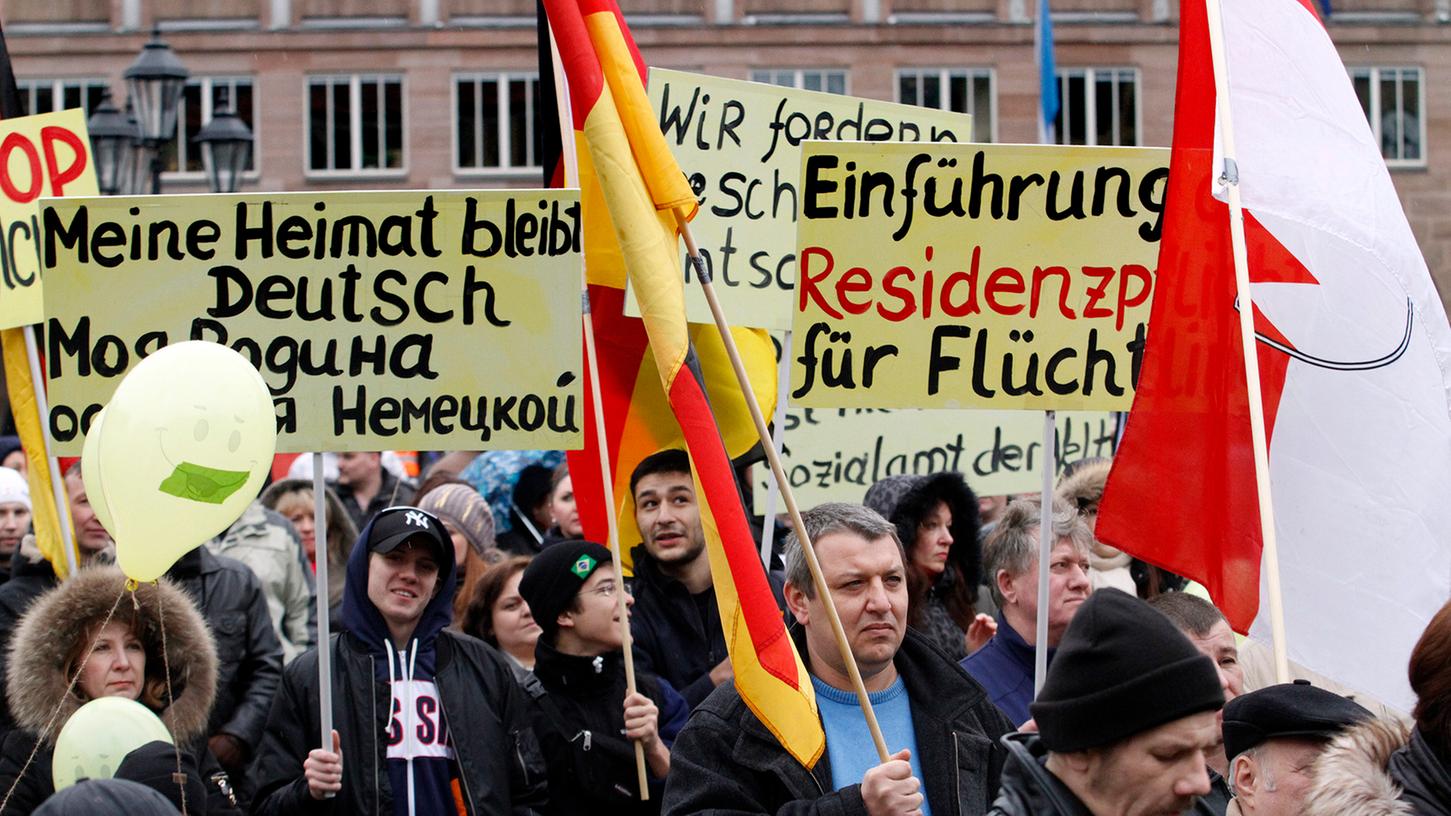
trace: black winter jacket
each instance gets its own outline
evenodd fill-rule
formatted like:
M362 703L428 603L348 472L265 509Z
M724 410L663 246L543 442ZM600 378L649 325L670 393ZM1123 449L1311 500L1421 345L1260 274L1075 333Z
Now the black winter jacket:
M17 728L7 735L0 746L0 795L14 788L4 812L7 816L27 816L55 793L52 772L54 746L42 745L27 768L23 765L39 738L35 734ZM192 816L239 816L243 812L226 796L219 780L225 776L223 769L202 741L195 752L184 749L185 767L199 775L207 794L205 802L188 801L188 809ZM193 753L199 753L200 761L193 757Z
M51 564L41 556L28 536L23 544L16 549L10 565L10 579L0 586L0 683L8 677L9 644L21 618L38 597L60 583ZM0 739L15 727L15 718L4 695L0 695Z
M672 765L661 810L670 816L711 812L838 816L867 813L858 783L833 792L828 753L809 771L794 760L743 703L733 683L722 685L695 710L672 750ZM918 632L909 629L894 662L907 688L927 797L936 816L981 816L996 794L1007 751L997 743L1013 726L988 699L982 687Z
M1009 760L1003 772L1001 790L988 816L1093 816L1086 806L1042 764L1046 749L1036 734L1019 732L1006 736L1000 742L1009 752Z
M392 794L386 762L386 732L391 716L391 696L386 684L377 680L372 657L356 635L348 633L331 637L333 710L344 762L343 789L333 800L319 801L311 799L301 764L320 737L317 649L311 649L289 664L251 774L258 785L252 813L264 816L288 816L292 814L392 814ZM435 678L444 715L458 725L454 749L470 814L506 814L515 806L539 807L547 800L543 758L528 723L525 699L504 659L487 645L471 637L444 631L436 637L437 663Z
M683 584L662 572L642 544L632 550L634 577L631 589L636 603L630 620L636 665L668 681L692 709L697 706L716 688L708 675L728 654L713 587L696 596L691 595ZM778 608L784 608L782 581L778 574L767 574Z
M201 612L215 640L218 659L217 692L208 727L208 734L228 733L238 738L247 748L249 757L255 754L275 694L281 681L282 649L273 629L261 583L254 573L239 561L212 553L203 546L185 554L166 574L188 594Z
M1059 780L1043 765L1047 751L1036 733L1019 732L1002 737L1001 744L1011 753L1003 772L1001 791L988 816L1093 816L1090 810ZM1225 809L1214 804L1227 789L1227 784L1210 770L1211 796L1197 801L1187 813L1191 816L1222 816Z
M636 762L632 743L624 738L623 701L627 692L621 651L592 658L564 655L542 640L536 647L536 668L522 685L530 702L532 721L547 763L550 805L545 812L555 814L658 814L662 783L650 776L651 799L639 801ZM655 676L636 668L637 689L659 707L658 730L661 739L669 748L687 719L688 707L681 697Z

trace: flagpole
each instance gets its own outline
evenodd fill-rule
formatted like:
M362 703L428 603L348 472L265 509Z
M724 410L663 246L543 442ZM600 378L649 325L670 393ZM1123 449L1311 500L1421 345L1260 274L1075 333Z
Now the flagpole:
M1269 607L1273 654L1277 682L1285 683L1290 681L1275 522L1270 482L1266 435L1248 266L1243 207L1240 193L1221 12L1219 0L1205 0L1206 6L1224 165L1220 180L1227 188L1242 351L1244 360L1253 454Z
M25 325L23 330L35 404L41 427L41 435L45 449L45 459L47 464L67 569L67 574L73 576L78 570L77 552L74 542L68 503L58 460L53 450L49 428L49 408L44 379L39 361L39 354L33 325Z
M588 288L588 276L582 265L581 290L581 319L589 377L602 485L608 499L606 511L608 543L614 575L616 604L621 633L621 644L627 696L635 694L637 689L633 652L633 642L627 605L617 519L613 501L614 483L609 457L598 361ZM578 163L565 73L552 29L548 30L553 72L559 109L558 118L561 131L561 149L565 166L565 183L580 188ZM648 772L643 743L633 739L639 799L649 801Z
M319 689L320 748L331 752L333 744L331 734L333 730L330 627L329 559L326 506L326 489L323 452L312 452L311 457L313 470L315 565L315 595ZM334 798L334 794L330 792L323 797L329 799Z
M762 445L788 511L812 577L816 594L822 599L833 634L881 762L889 761L890 755L855 659L852 653L812 544L777 451L772 442L771 435L713 286L710 274L704 264L685 215L677 209L676 219L687 249L688 256L706 297L719 333L757 430Z
M788 328L783 334L781 359L778 363L778 375L776 408L773 420L771 446L778 451L782 449L789 391L790 361L792 342L792 331ZM764 568L769 574L774 541L776 510L781 488L772 470L763 517L763 526L761 540L761 556Z
M1057 468L1056 443L1056 411L1047 409L1044 413L1042 471L1042 491L1040 513L1037 586L1037 610L1035 636L1034 675L1034 697L1040 692L1046 679L1048 640L1048 611L1051 606L1049 585L1050 563L1054 540L1052 525L1053 509L1053 483Z

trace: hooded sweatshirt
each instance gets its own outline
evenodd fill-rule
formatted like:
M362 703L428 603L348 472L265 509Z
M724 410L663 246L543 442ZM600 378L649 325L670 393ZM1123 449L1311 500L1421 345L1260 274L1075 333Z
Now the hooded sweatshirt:
M454 750L435 681L437 635L451 622L455 567L452 558L440 559L435 596L427 603L408 643L401 649L394 646L386 622L367 595L370 552L367 546L373 524L371 520L361 533L348 560L341 617L345 627L368 647L376 680L386 683L391 695L391 717L387 729L387 767L395 816L457 816L452 784L458 773Z

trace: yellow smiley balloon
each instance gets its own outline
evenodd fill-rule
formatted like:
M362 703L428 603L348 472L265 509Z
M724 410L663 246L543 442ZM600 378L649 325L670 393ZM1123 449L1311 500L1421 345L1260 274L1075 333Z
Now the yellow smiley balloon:
M228 528L257 496L276 451L276 421L271 395L259 372L238 352L213 342L189 341L165 347L147 357L128 373L91 429L83 451L82 473L92 505L115 541L117 562L129 578L150 582L164 573L179 557Z
M52 776L55 789L59 791L83 779L112 779L121 761L133 750L154 741L173 743L172 736L158 716L140 703L120 697L102 697L84 704L67 721L57 736L52 763Z
M97 453L103 423L106 411L103 407L95 416L85 437L82 456L82 477L87 499L97 519L108 532L114 528L103 483L103 471L98 464Z

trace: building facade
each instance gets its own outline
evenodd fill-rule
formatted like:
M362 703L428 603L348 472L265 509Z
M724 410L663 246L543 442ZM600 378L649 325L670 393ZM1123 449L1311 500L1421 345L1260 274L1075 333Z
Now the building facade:
M233 105L258 139L245 191L536 186L541 178L533 141L537 78L534 0L6 0L0 14L23 95L31 112L97 104L104 88L123 98L122 72L157 26L191 73L164 181L166 192L204 191L199 152L189 140L216 109ZM1032 0L619 0L643 54L651 65L971 112L977 139L997 142L1037 142L1038 78L1034 61ZM1451 291L1451 81L1451 0L1336 0L1326 24L1341 52L1444 300ZM1052 0L1063 111L1056 128L1059 139L1082 144L1168 145L1171 140L1177 42L1177 4L1169 0Z

